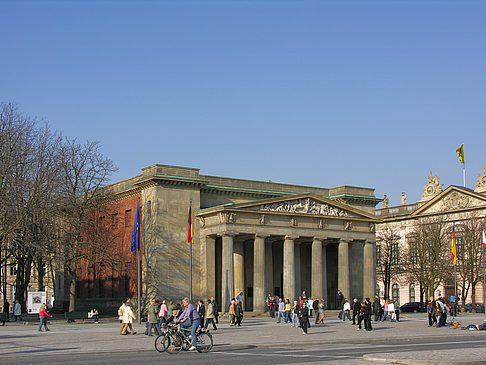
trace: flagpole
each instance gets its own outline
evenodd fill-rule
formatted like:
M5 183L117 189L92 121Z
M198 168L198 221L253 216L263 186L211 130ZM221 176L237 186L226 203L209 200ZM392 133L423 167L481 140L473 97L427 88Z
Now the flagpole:
M137 285L138 305L138 321L140 325L141 323L141 270L140 263L141 259L140 254L140 244L139 247L137 258L137 263L138 281Z
M463 164L463 184L465 188L466 186L466 176L465 161Z
M188 243L190 247L189 260L190 266L190 270L189 287L190 285L189 292L189 299L191 303L192 301L192 268L193 262L192 257L193 235L192 208L192 199L190 202L189 216L190 224L190 229L191 239Z
M483 247L483 256L482 260L483 266L483 306L485 307L485 311L484 312L486 316L486 271L485 262L486 248L484 245ZM484 236L484 230L483 232L483 238Z

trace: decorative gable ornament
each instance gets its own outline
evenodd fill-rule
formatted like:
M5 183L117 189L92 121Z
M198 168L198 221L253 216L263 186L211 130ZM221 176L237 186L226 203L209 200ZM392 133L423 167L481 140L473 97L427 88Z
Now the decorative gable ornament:
M348 212L342 209L324 203L318 202L309 198L304 198L302 199L297 199L288 201L271 203L267 204L263 204L256 207L257 210L264 211L274 212L291 213L297 213L321 215L327 216L344 217L349 217Z
M442 186L443 188L443 184L439 184L439 176L437 175L434 176L431 170L429 178L428 179L428 185L424 186L424 189L421 200L419 200L419 203L424 203L430 200L439 194L443 191Z
M478 181L476 184L476 188L474 191L477 193L486 193L486 165L484 166L483 167L483 175L478 174Z

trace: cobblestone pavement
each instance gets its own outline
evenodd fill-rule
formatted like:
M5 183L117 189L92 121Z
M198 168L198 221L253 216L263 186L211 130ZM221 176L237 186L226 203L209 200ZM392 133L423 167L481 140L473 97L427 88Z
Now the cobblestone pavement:
M382 360L383 362L408 363L424 361L443 363L451 362L464 363L486 359L485 347L474 346L474 341L486 341L486 331L470 331L448 327L440 328L427 327L425 314L402 315L399 322L373 322L374 331L357 331L357 326L338 320L334 312L328 312L324 326L311 326L308 335L303 335L301 330L282 323L278 324L268 317L245 318L243 327L229 327L227 319L221 320L217 331L212 332L215 344L213 351L226 351L243 348L247 352L264 348L285 348L290 352L297 351L296 347L310 347L318 345L334 345L335 350L339 344L381 345L394 341L400 341L404 343L425 339L437 339L436 343L440 344L445 339L453 340L457 343L463 341L466 348L435 351L433 344L425 348L419 346L413 351L395 352L401 348L398 344L391 345L394 351L369 355L367 360ZM73 354L134 351L154 351L154 337L144 336L145 325L134 324L137 335L119 336L120 325L115 319L102 319L99 324L77 322L68 324L60 319L49 323L50 332L37 332L37 322L29 322L29 324L9 323L4 327L0 326L0 361L27 356ZM456 318L462 326L482 323L486 318L482 313L473 315L462 315ZM362 359L348 359L347 363L361 363Z

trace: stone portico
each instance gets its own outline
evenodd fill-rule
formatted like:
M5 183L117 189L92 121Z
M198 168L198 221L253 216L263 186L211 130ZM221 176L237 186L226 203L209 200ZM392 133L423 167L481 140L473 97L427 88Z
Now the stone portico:
M207 297L215 296L222 310L227 310L230 300L242 291L245 295L245 310L260 312L265 311L265 300L268 293L292 300L297 298L304 289L308 296L324 298L329 309L336 306L335 292L340 288L346 298L375 296L375 217L361 210L311 194L305 194L285 198L277 198L248 203L232 204L200 210L196 215L200 240L206 260L206 269L202 279L202 288Z

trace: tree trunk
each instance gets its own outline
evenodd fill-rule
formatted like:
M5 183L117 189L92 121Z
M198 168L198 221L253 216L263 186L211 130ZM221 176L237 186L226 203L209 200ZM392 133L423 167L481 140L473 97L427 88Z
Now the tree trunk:
M476 307L475 305L476 301L475 297L476 293L476 286L474 282L472 282L471 285L471 291L472 303L472 307L471 311L472 313L476 313Z
M75 306L76 286L76 276L75 274L71 274L70 276L69 295L69 312L75 311Z

